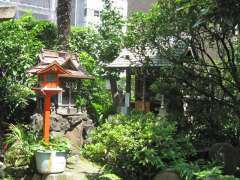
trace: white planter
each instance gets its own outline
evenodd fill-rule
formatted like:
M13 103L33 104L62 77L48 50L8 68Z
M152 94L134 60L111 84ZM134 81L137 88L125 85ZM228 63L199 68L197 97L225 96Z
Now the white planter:
M35 153L36 165L37 171L41 174L51 174L64 172L66 165L66 153L62 152L49 151L43 152L45 151L39 151Z

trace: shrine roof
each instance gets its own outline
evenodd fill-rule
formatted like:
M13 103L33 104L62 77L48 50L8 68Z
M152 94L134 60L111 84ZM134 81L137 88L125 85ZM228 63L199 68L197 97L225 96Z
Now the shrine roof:
M52 63L47 65L47 66L43 68L38 71L37 70L37 74L42 74L46 73L50 71L54 71L59 74L69 74L71 73L66 70L60 65L59 65L56 61Z
M76 55L63 51L57 51L42 49L40 54L38 56L38 64L28 71L28 73L33 74L37 74L40 72L44 71L44 69L46 69L51 65L55 63L61 66L66 72L59 75L61 77L71 78L86 79L93 79L95 78L91 76L82 68Z
M108 68L124 68L122 69L131 68L136 68L141 67L145 65L149 65L149 67L155 67L168 66L171 64L169 60L167 58L160 56L157 50L155 49L153 49L153 50L149 48L150 49L146 49L145 56L140 55L140 52L139 54L130 50L131 49L122 49L118 57L111 62L112 63L106 64L107 69ZM179 51L179 55L185 53L185 49Z
M67 68L67 72L71 72L68 74L62 74L58 75L61 77L70 78L76 78L81 77L81 79L94 79L94 77L87 76L87 75L80 71L75 71L68 69Z

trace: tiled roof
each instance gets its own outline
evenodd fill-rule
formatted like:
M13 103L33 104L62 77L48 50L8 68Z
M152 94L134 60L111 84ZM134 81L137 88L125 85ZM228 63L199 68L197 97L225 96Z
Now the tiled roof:
M169 60L168 62L165 58L161 58L158 54L156 50L148 50L145 55L145 56L149 57L149 61L147 62L146 63L145 57L142 56L137 54L138 53L134 53L127 49L123 49L120 53L120 55L111 63L106 65L106 67L111 68L122 68L137 67L141 67L145 64L148 63L148 65L152 67L156 67L160 66L169 65Z
M69 73L60 75L60 77L72 78L87 79L94 79L93 77L89 76L87 72L82 68L78 62L78 59L76 55L68 53L64 51L57 51L42 49L41 52L38 57L38 64L28 71L28 73L35 74L36 74L46 68L50 65L56 63L58 64L66 70ZM68 65L72 67L67 67Z

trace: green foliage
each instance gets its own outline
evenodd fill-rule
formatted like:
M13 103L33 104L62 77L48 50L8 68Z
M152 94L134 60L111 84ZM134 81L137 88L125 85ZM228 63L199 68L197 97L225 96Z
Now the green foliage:
M36 135L32 132L27 132L25 128L23 126L19 125L10 125L10 131L6 136L6 137L5 141L8 146L8 149L4 157L5 163L9 164L13 166L22 166L30 164L31 161L34 154L33 147L32 145L37 141L37 139Z
M86 80L82 81L80 93L76 101L78 106L86 106L88 111L90 115L97 123L107 116L111 110L112 103L111 96L110 92L107 91L105 87L105 81L102 76L103 69L100 64L100 62L95 58L98 56L98 52L97 47L100 43L99 35L95 31L88 28L74 28L71 35L70 48L79 55L80 63L85 70L91 75L95 77L95 80Z
M122 44L123 32L123 21L121 15L112 7L111 2L110 0L104 0L104 9L101 13L101 26L99 26L98 30L100 37L100 43L101 43L99 47L99 58L102 62L106 62L108 63L113 61L117 56L120 50Z
M25 127L21 125L16 125L11 124L9 128L9 132L5 137L5 142L8 146L8 148L4 157L4 162L13 166L19 166L30 165L31 162L36 151L50 151L65 152L69 152L70 150L70 141L63 137L57 137L55 138L51 137L50 140L49 144L47 144L42 140L41 133L37 131L30 130Z
M95 76L96 80L85 80L82 84L80 92L81 93L79 97L77 98L77 102L79 106L84 105L87 107L88 111L93 119L98 123L103 119L106 118L111 111L112 104L111 95L109 91L105 89L105 81L101 77Z
M212 162L208 162L203 160L198 160L194 162L187 162L183 160L179 160L181 161L176 161L172 168L176 170L180 175L182 179L189 180L207 180L207 178L215 178L218 180L237 180L238 178L228 175L223 175L222 168L222 167L217 166L216 163Z
M9 176L7 177L0 179L2 180L15 180L13 177Z
M45 140L41 140L35 144L33 144L33 150L36 151L50 151L65 152L69 152L70 150L71 145L69 141L69 140L64 137L57 137L55 138L51 137L49 143L47 144L43 141Z
M120 114L114 116L109 119L103 124L95 129L88 139L90 143L85 146L83 152L82 152L84 156L100 163L104 163L115 172L121 176L131 178L143 177L148 178L152 177L159 169L163 169L179 159L186 157L186 153L192 152L192 148L188 142L175 135L176 127L174 123L170 122L165 119L157 118L152 114L133 113L127 116Z
M239 1L233 0L228 2L221 0L195 0L191 1L187 0L158 0L154 7L147 13L136 13L129 19L128 28L125 45L142 56L144 60L148 59L147 49L157 50L162 62L166 60L171 63L171 67L161 66L158 71L166 71L160 74L161 79L156 82L158 87L155 92L164 94L167 102L168 113L179 122L179 129L183 130L191 136L195 144L205 146L215 142L225 141L231 139L232 144L239 144L239 108L239 83L240 79L239 68L239 37L236 33L239 28ZM187 105L183 115L183 107L184 101ZM190 49L187 53L185 52Z
M31 16L25 16L17 20L11 20L0 23L0 45L1 43L0 52L0 77L1 75L0 84L1 91L0 100L0 111L5 120L14 120L16 116L14 115L18 114L18 119L20 120L27 116L27 106L34 98L33 94L30 89L35 83L35 79L29 77L26 71L30 69L36 62L36 56L39 52L41 48L46 47L50 48L50 47L54 46L56 35L56 30L55 26L51 23L47 21L39 21Z
M176 170L180 175L182 179L189 180L194 180L195 178L195 177L194 173L199 171L199 167L197 163L191 163L193 162L189 163L185 161L187 160L181 159L177 161L176 161L173 166L172 168Z
M88 27L73 27L70 35L69 46L70 50L80 55L85 52L95 59L95 61L98 54L98 47L101 42L100 41L99 35L97 31Z
M199 172L194 173L194 176L195 174L197 180L204 180L210 177L213 178L217 178L219 180L236 180L240 179L233 176L226 175L222 175L222 172L220 168L215 166L216 167L214 167L210 169L203 170Z
M121 178L114 174L104 174L102 175L97 179L102 180L121 180Z
M92 75L98 75L97 72L97 70L98 72L100 68L96 66L98 65L97 64L96 59L95 59L89 54L85 51L81 51L79 55L80 62L83 67L85 67L86 71Z

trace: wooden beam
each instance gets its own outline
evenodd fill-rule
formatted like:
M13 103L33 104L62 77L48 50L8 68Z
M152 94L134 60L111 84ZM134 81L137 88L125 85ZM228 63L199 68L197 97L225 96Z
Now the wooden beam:
M51 95L47 94L44 99L44 105L43 120L43 137L45 142L48 143L49 143L50 133L50 116L51 112L50 108L51 102Z
M128 69L126 71L126 93L129 93L131 98L131 71L132 70Z

